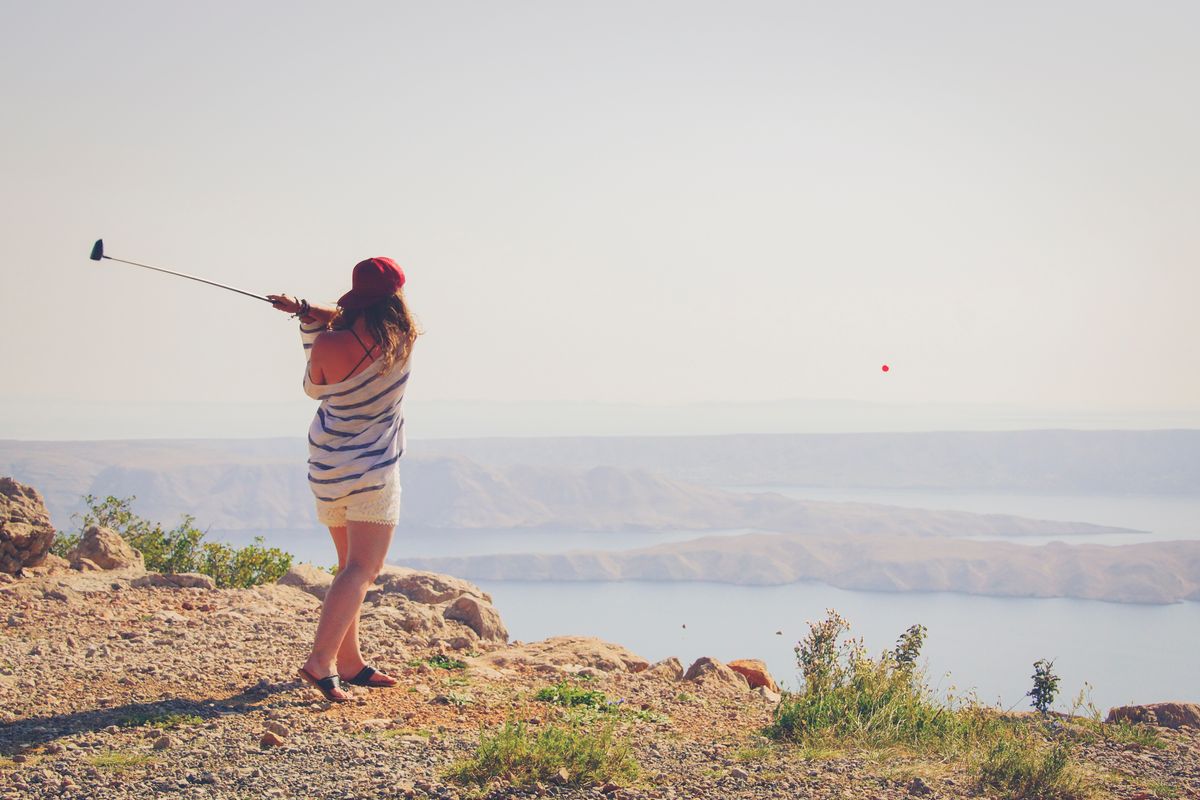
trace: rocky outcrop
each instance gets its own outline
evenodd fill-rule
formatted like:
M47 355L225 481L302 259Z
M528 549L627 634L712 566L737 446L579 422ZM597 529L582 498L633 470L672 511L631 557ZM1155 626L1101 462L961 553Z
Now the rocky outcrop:
M672 680L681 680L683 676L684 672L681 662L677 657L672 656L661 660L649 666L645 673L645 677L657 677Z
M493 641L508 641L508 633L498 613L491 603L470 595L463 595L454 600L445 610L443 615L446 619L463 622L482 639Z
M130 585L135 588L149 587L170 588L189 588L216 589L216 582L212 577L199 573L156 573L152 572L132 580Z
M621 672L638 673L650 667L648 662L622 646L593 637L581 636L557 636L542 640L501 649L473 659L468 662L497 669L510 669L516 667L523 667L543 672L576 674L585 673Z
M1 477L0 482L0 572L17 575L23 568L41 565L49 552L55 533L41 495L33 488L19 483L8 477Z
M394 630L420 636L428 644L456 650L494 646L508 642L508 633L499 614L491 602L491 596L472 583L453 576L416 570L401 566L385 565L366 595L362 613L364 618L377 620ZM323 601L335 577L307 563L294 566L276 583L297 589Z
M1177 702L1164 702L1151 704L1115 707L1110 710L1106 721L1110 723L1120 721L1146 724L1175 729L1186 726L1200 730L1200 704Z
M765 663L758 659L738 659L727 663L729 668L745 677L752 689L764 686L775 693L779 693L779 688L767 669Z
M420 570L394 565L385 565L376 580L378 591L388 594L400 594L416 602L434 605L451 601L463 595L470 595L480 598L488 603L492 602L491 596L469 581L450 575Z
M685 674L683 679L697 682L706 686L715 685L747 692L750 687L746 677L732 669L714 657L701 657L692 663Z
M295 587L323 601L329 586L332 582L334 576L328 572L309 563L300 563L292 566L277 582L282 585Z
M144 556L117 533L107 528L95 526L91 526L84 533L81 539L68 554L68 560L73 562L84 558L105 570L135 568L144 567Z

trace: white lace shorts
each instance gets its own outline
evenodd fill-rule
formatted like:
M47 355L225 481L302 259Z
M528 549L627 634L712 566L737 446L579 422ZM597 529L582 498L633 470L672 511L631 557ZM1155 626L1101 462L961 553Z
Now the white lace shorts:
M398 468L389 473L383 487L377 490L355 494L337 501L328 502L316 499L317 518L321 524L328 527L344 527L348 521L359 521L394 525L398 524L401 501L401 490Z

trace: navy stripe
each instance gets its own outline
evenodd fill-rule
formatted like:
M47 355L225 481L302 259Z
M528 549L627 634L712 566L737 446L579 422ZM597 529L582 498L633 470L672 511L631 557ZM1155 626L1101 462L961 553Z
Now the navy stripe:
M350 432L346 432L334 430L327 427L325 419L325 413L323 409L318 408L318 417L321 424L322 432L327 435L348 438L352 438L358 435L358 433Z
M360 473L337 478L319 479L309 476L308 480L312 483L321 484L327 484L338 483L350 480L355 480L362 477L368 473L396 463L402 454L402 452L391 458L375 464Z
M383 373L377 372L367 375L371 368L369 364L367 369L356 377L368 376L353 387L339 392L323 395L318 399L325 400L332 398L341 397L358 391L366 386L372 380L376 378ZM327 384L313 384L319 387ZM371 363L381 363L378 360Z
M335 465L329 465L313 461L310 459L308 463L310 467L323 470L335 469L353 464L353 460L345 464ZM371 451L365 451L355 456L355 459L359 458L372 457L382 455L388 451L389 447L385 447Z
M345 416L341 416L326 412L326 418L340 422L344 422L364 420L369 420L378 418L378 414L368 414Z
M408 379L409 373L406 371L402 377L393 384L372 397L361 402L348 405L339 406L330 404L328 408L339 410L350 410L366 406L378 400L387 394L405 383Z
M340 447L332 447L315 443L310 434L308 441L310 445L327 452L338 452L364 449L374 446L376 442L372 442L355 445L347 445Z
M370 429L370 426L362 430L351 432L341 431L334 429L328 427L326 423L326 413L323 409L319 408L318 413L323 432L330 435L347 438L352 438L360 435ZM394 410L386 416L380 418L376 424L384 423L389 424L394 421L396 413Z
M376 490L384 488L384 484L366 487L354 490L344 495L337 497L322 497L318 495L315 495L318 500L329 502L334 502L359 493Z
M305 343L307 344L303 344L303 349L307 350L311 349L313 345L311 344Z
M377 437L374 441L367 443L352 445L346 445L339 447L335 447L319 444L312 439L310 434L308 438L308 443L312 446L327 452L339 452L355 450L360 450L371 447L377 444L383 436ZM391 435L395 436L404 425L404 420L402 417Z

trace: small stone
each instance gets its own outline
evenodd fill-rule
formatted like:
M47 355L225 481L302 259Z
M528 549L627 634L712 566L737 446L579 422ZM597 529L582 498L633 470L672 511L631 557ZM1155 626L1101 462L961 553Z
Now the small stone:
M276 733L272 731L268 731L263 734L259 742L261 747L269 747L284 745L284 739Z
M923 779L918 776L913 778L908 785L907 790L910 795L919 796L927 796L933 794L933 790Z
M288 737L291 733L289 728L281 723L276 721L270 721L265 726L268 731L282 737Z
M553 779L556 782L564 785L570 781L570 772L564 767L560 767L558 771L554 774Z
M170 736L164 734L158 737L153 743L152 748L155 750L164 750L169 748L172 746L173 742Z
M735 767L730 770L730 777L742 779L749 777L749 773L745 770L739 767Z
M25 763L28 761L28 757L26 755L19 753L12 755L11 760L15 763Z

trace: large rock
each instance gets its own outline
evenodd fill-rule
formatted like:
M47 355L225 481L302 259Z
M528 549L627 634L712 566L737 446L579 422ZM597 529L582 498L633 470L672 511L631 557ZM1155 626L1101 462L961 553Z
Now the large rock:
M778 694L779 688L762 660L756 659L738 659L727 663L729 668L745 677L752 689L764 686Z
M291 586L301 590L323 601L329 586L333 580L334 576L328 572L309 563L294 564L277 582L281 585Z
M377 621L395 630L400 630L422 639L429 646L445 645L457 650L472 648L485 649L506 644L508 633L499 614L492 605L490 595L472 583L453 576L386 564L366 594L363 615L364 621ZM293 587L323 601L335 577L309 564L296 564L277 583Z
M635 673L648 669L648 662L622 646L593 637L579 636L558 636L539 641L501 649L470 660L470 663L496 668L507 668L522 666L548 672L576 673L587 670L607 672L616 671Z
M81 539L68 554L68 560L88 559L104 570L135 568L144 567L143 555L117 533L107 528L95 526L91 526L85 532Z
M643 677L657 677L675 681L682 679L684 672L682 665L679 659L675 656L671 656L654 663L645 672Z
M443 615L446 619L462 622L472 629L481 639L506 642L508 638L508 632L495 608L488 602L470 595L461 595L445 609Z
M8 477L1 477L0 482L0 572L16 574L26 567L33 567L43 564L56 534L41 495L33 488L19 483Z
M746 691L750 690L749 683L745 677L717 659L710 657L701 657L691 664L684 676L684 680L690 680L706 686L715 686Z
M154 587L175 589L184 588L217 589L215 580L210 576L199 573L157 573L151 572L131 580L131 587L136 588Z
M468 581L453 576L393 565L385 565L376 580L376 584L381 592L388 594L400 594L417 602L435 605L451 601L463 595L473 595L491 604L492 599L490 595Z
M1165 702L1152 704L1116 707L1111 709L1106 720L1108 723L1123 721L1153 725L1170 728L1177 728L1184 726L1200 729L1200 704L1179 702Z

